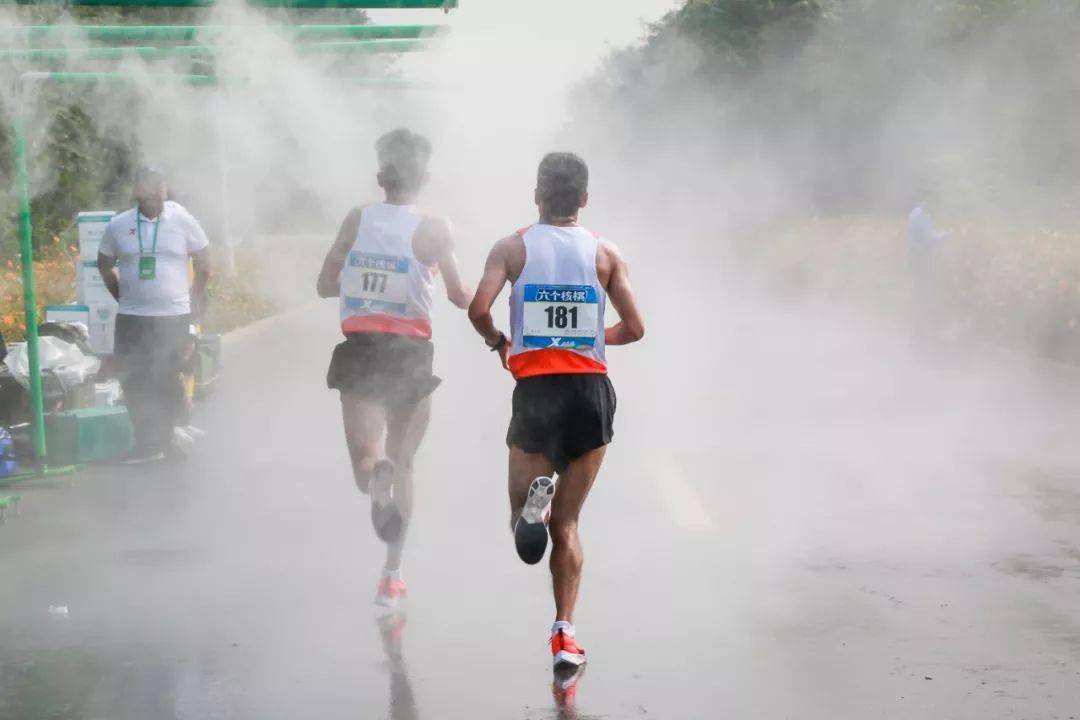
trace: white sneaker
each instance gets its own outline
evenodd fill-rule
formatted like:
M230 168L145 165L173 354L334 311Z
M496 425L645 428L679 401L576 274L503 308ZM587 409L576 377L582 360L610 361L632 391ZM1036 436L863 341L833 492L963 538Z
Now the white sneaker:
M133 455L121 461L125 465L136 465L160 461L164 460L166 456L164 452L159 452L146 455Z
M393 500L392 492L395 476L395 468L393 463L386 458L375 463L373 474L369 487L371 498L371 516L373 527L378 537L385 542L390 543L399 539L403 526L403 519Z
M386 459L382 459L375 464L369 486L370 495L373 503L383 508L388 507L392 502L392 491L394 480L395 468L392 462Z
M207 432L191 424L182 427L183 431L193 439L197 440L206 437Z
M527 498L514 528L515 545L520 558L527 564L536 564L542 559L546 550L548 538L547 524L550 513L550 506L555 493L555 479L544 476L535 478L529 489Z
M195 438L188 434L185 428L179 427L174 427L173 432L172 444L175 449L183 451L190 449L195 443Z

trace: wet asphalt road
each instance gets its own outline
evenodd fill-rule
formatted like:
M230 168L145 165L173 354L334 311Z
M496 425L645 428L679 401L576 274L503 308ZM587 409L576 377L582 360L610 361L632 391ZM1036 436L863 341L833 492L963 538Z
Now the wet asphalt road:
M612 350L613 379L620 394L616 442L583 517L586 571L577 621L591 660L570 708L554 700L546 641L551 608L546 568L520 565L507 534L503 439L512 383L447 310L439 320L437 372L445 378L418 466L417 510L405 564L411 595L404 618L380 622L371 602L382 557L363 500L351 483L335 397L322 386L329 347L336 341L332 306L314 304L239 332L228 340L226 380L198 414L210 435L187 463L153 468L95 468L76 477L24 484L23 516L0 528L0 719L115 720L165 718L517 718L1080 718L1080 372L998 358L905 359L906 342L852 334L828 314L811 317L793 309L732 312L717 335L672 373L670 350L680 342L678 322L653 322L643 349Z

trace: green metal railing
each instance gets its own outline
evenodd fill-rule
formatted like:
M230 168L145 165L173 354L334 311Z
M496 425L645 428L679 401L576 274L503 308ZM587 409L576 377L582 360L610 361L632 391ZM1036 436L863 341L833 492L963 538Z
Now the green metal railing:
M221 49L210 46L193 45L168 47L144 46L128 46L85 48L5 49L0 51L0 61L21 59L36 62L75 60L117 60L134 56L146 60L156 60L175 57L200 57L211 56ZM295 47L298 52L304 54L321 52L394 53L421 51L426 45L423 40L361 40L357 41L332 41L300 44Z
M81 40L100 41L146 41L165 40L188 41L211 38L224 33L237 26L207 25L114 25L92 26L38 25L20 27L0 28L0 41L40 41L55 38L75 37ZM448 28L443 25L351 25L309 24L305 25L278 25L268 27L273 32L290 35L297 39L347 39L362 40L417 39L442 35Z

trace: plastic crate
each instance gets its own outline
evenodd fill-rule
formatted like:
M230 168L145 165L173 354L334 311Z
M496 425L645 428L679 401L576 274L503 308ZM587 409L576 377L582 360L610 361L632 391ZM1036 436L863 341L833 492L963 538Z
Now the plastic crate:
M116 458L131 451L134 445L134 431L126 406L81 408L49 414L46 419L46 434L49 464L70 465Z

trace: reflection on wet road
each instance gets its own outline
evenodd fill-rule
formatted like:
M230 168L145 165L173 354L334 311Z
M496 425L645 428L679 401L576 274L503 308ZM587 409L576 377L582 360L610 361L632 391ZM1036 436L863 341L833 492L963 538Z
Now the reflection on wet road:
M350 480L336 399L322 384L334 333L332 309L318 305L243 331L227 342L228 378L197 419L211 434L189 462L152 468L95 468L81 475L22 486L23 514L0 529L0 718L73 720L369 718L416 719L770 718L1053 717L1080 706L1080 461L1080 379L1071 372L958 360L899 361L897 343L854 337L825 321L764 313L734 322L674 377L663 349L679 345L680 328L659 324L639 355L611 353L619 399L616 442L582 517L586 561L577 626L591 663L577 684L552 676L546 642L552 609L546 569L518 563L505 527L504 435L511 381L497 372L460 372L492 359L448 320L439 325L437 370L443 377L427 442L418 457L416 514L405 563L411 596L403 613L378 617L371 603L382 557L363 501Z
M386 655L388 672L390 677L389 702L388 716L392 720L418 720L419 715L413 690L403 652L403 637L407 623L407 614L403 611L378 616L376 622L383 649Z

